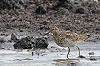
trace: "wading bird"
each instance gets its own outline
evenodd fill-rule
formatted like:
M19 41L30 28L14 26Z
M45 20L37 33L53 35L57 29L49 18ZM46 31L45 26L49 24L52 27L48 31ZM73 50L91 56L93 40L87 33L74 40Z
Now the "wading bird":
M79 58L81 56L80 53L80 49L75 43L76 41L83 40L88 38L88 36L84 35L80 35L76 33L68 31L63 31L59 30L56 26L53 26L50 30L50 31L45 34L53 33L52 34L54 35L52 35L55 43L59 46L64 47L68 47L68 52L67 57L69 60L68 54L69 56L70 50L71 47L76 47L78 49L79 53Z

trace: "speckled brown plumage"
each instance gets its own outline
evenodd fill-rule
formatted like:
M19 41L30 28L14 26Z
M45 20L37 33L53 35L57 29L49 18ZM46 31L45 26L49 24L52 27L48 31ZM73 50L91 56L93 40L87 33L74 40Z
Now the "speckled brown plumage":
M52 33L53 33L53 38L55 42L58 46L64 47L68 47L69 50L67 56L68 59L68 55L70 51L70 47L77 47L79 51L79 57L80 55L80 51L79 47L75 44L76 41L83 40L87 38L89 38L85 35L80 35L76 33L68 31L63 31L59 30L56 26L53 26L49 32Z

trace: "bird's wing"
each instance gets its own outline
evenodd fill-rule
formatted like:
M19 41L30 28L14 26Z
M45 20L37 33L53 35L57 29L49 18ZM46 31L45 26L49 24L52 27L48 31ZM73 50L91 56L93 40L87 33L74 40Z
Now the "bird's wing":
M65 32L66 37L73 40L73 41L77 41L86 39L89 38L85 35L81 35L73 32Z

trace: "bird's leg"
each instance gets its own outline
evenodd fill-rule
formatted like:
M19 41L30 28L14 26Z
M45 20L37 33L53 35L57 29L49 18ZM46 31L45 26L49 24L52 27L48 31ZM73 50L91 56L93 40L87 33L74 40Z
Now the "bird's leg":
M69 60L68 56L70 52L70 48L68 46L68 50L67 57Z
M80 48L77 46L76 46L79 52L79 58L80 56Z
M79 56L77 57L82 58L87 58L84 56L80 55L80 49L77 45L76 47L77 47L79 52Z

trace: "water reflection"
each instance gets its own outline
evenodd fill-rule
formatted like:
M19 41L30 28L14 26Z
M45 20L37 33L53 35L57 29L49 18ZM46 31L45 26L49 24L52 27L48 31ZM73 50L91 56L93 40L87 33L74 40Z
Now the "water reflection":
M70 60L66 59L56 59L52 61L56 62L55 65L60 66L79 66L79 59L68 59Z
M60 66L80 66L80 63L70 63L62 62L59 62L55 63L55 65Z

